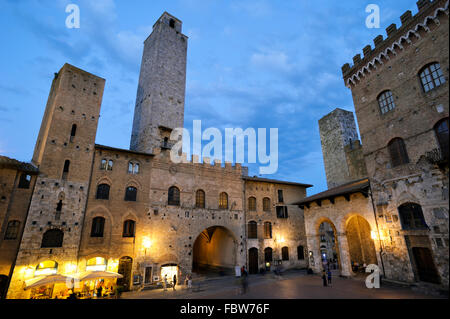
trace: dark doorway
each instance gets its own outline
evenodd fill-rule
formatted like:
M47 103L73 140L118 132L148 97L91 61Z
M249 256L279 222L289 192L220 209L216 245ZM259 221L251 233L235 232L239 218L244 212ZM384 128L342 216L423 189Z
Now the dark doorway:
M8 276L4 275L0 275L0 299L6 298L6 293L8 282Z
M132 258L130 257L123 257L119 259L118 273L124 276L121 278L117 279L117 285L122 286L123 286L125 291L129 291L130 289L130 285L132 269Z
M412 250L414 258L416 265L418 276L420 281L435 283L440 284L440 279L436 268L430 251L428 248L418 247L413 247Z
M257 274L258 272L258 249L256 248L252 248L250 249L249 250L249 274Z
M146 284L150 284L152 281L152 277L151 279L152 273L152 267L146 267L145 270L145 274L144 283Z

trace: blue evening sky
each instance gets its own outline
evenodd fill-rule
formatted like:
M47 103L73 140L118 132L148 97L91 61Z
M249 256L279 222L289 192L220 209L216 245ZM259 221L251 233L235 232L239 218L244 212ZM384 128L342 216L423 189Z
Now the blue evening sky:
M72 0L0 0L0 31L2 42L0 53L0 154L24 161L30 161L42 119L53 75L67 62L106 79L106 83L96 143L121 148L129 148L134 108L143 42L150 33L154 23L165 10L183 21L183 33L189 37L185 114L185 127L192 128L192 120L202 120L202 128L217 127L223 132L225 127L279 128L279 168L276 174L264 177L314 184L308 195L326 190L326 182L317 120L337 107L354 111L351 93L342 80L341 66L348 62L379 34L385 35L385 28L393 22L400 26L400 15L407 10L418 12L414 0L379 1L331 0L164 0ZM81 13L81 29L66 29L66 6L69 2L79 5ZM368 29L365 25L367 4L379 4L381 17L380 29ZM250 176L258 175L257 165L249 164Z

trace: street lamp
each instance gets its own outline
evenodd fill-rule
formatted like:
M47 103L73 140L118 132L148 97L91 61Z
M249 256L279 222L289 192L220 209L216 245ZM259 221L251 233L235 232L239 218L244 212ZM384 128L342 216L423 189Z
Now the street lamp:
M152 245L152 242L150 238L148 237L144 237L143 240L142 244L145 250L145 256L148 248L149 249L150 249Z

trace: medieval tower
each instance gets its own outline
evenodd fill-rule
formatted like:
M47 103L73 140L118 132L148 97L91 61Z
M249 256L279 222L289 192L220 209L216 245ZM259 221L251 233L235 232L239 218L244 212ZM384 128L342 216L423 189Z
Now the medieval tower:
M155 148L169 147L169 140L171 131L176 128L183 127L184 119L185 88L186 76L187 37L181 33L182 29L182 22L165 11L154 25L152 33L145 41L136 101L130 148L131 150L152 153Z
M342 109L337 108L333 111L319 120L319 125L323 156L326 174L328 188L330 189L349 182L366 177L367 173L362 153L361 145L359 140L353 113Z

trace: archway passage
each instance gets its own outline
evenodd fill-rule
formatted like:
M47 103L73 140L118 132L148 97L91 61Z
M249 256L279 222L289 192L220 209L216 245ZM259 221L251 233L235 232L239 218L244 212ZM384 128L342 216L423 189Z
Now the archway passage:
M324 221L319 226L319 245L322 265L323 269L335 270L339 269L339 256L337 248L337 241L335 227L330 222Z
M349 252L352 265L352 270L355 272L364 272L363 265L377 264L377 260L375 246L371 236L371 229L369 223L362 217L357 215L350 218L346 227L346 232L349 249Z
M117 285L122 286L123 286L125 291L129 291L130 287L131 278L132 272L132 258L130 257L121 257L119 261L118 269L118 273L124 276L122 277L124 278L118 278L117 281Z
M232 233L224 227L218 226L213 226L203 231L197 238L194 243L193 252L193 264L192 268L193 272L204 275L233 274L236 263L236 242Z

